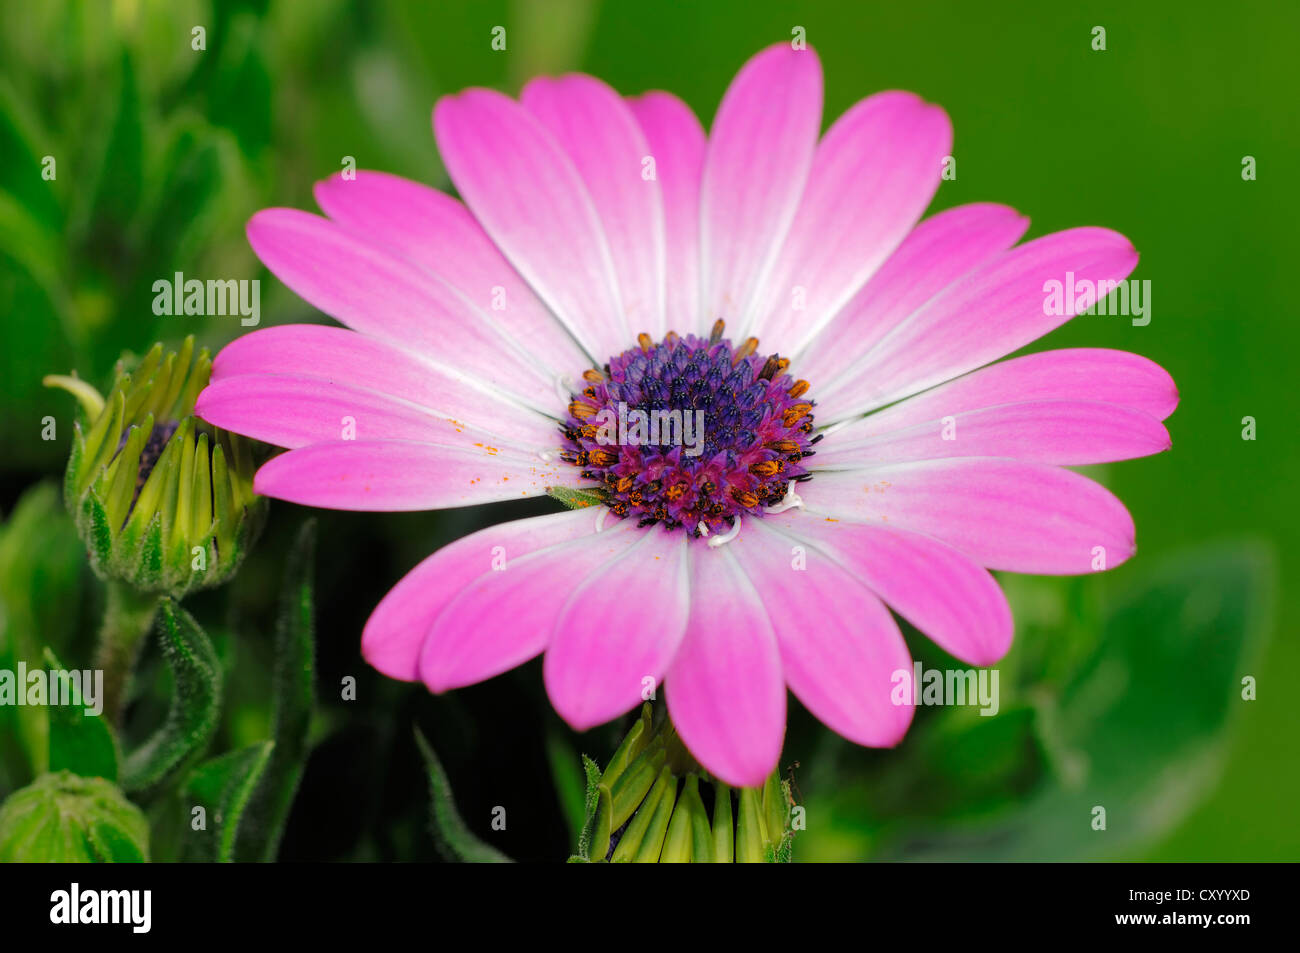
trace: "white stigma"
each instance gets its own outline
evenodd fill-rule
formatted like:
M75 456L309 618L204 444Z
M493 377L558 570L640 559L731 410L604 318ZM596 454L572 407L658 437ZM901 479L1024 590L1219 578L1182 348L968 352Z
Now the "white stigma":
M713 537L708 542L709 548L716 548L730 542L738 536L741 530L741 518L737 515L733 520L732 528L726 534Z
M804 504L801 498L795 491L796 481L791 479L788 483L786 495L779 503L764 509L764 512L770 514L778 514L792 508L802 508Z
M566 404L569 402L575 389L573 378L568 375L556 376L554 384L557 394L562 402Z
M610 511L609 507L602 506L597 518L595 530L598 533L603 531L605 521Z

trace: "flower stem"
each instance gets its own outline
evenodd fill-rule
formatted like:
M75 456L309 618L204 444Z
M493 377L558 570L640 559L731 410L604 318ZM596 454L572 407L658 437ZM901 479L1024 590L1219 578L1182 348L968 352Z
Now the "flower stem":
M107 598L99 635L96 665L104 674L104 714L114 726L120 723L128 692L130 675L135 666L145 637L151 629L160 601L160 596L139 592L124 582L111 579L107 583Z

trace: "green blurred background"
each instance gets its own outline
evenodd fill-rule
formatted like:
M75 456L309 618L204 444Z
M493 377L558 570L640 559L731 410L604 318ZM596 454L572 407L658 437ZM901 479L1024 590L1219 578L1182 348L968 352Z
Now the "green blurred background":
M826 124L866 94L908 88L945 107L954 121L957 180L943 183L931 211L971 201L1004 201L1032 217L1031 237L1078 224L1106 225L1129 236L1143 256L1134 278L1152 281L1152 323L1137 328L1121 317L1080 317L1033 347L1102 346L1133 350L1164 365L1181 387L1170 454L1095 470L1128 505L1138 525L1139 555L1117 571L1081 580L1004 579L1017 613L1017 647L1002 666L1002 714L925 710L900 750L869 753L837 741L795 708L785 754L810 812L796 858L1300 859L1300 713L1289 688L1300 665L1296 555L1294 353L1299 315L1285 287L1300 259L1296 40L1300 5L1279 3L1036 3L696 2L208 2L204 0L0 1L0 393L0 503L7 518L26 493L40 545L0 542L0 587L10 641L35 636L75 659L85 648L100 598L63 521L46 518L30 488L59 474L67 455L73 400L40 387L41 375L74 369L102 385L119 353L194 332L214 350L242 330L235 319L155 318L150 284L171 275L263 278L262 325L321 319L262 270L243 239L243 222L267 204L313 208L309 189L345 161L447 186L428 125L434 99L471 84L515 91L536 72L590 71L624 92L674 90L708 123L730 78L750 54L803 26L826 69ZM356 655L361 623L390 584L435 546L497 518L547 510L537 503L468 512L390 516L322 514L320 556L320 703L314 753L283 850L290 859L422 859L421 781L408 730L418 720L438 746L472 827L508 788L520 804L502 848L521 858L563 857L573 815L571 764L579 749L607 757L615 728L576 739L546 709L536 665L445 699L377 678ZM265 730L266 638L283 551L305 512L277 504L264 544L229 592L199 596L193 608L220 635L233 674L220 743L235 745ZM362 680L357 703L336 702L330 686L349 673ZM1092 804L1112 805L1108 832L1089 829ZM952 664L921 639L912 646L927 665ZM40 439L46 414L59 421L59 440ZM1240 700L1244 676L1257 678L1258 700ZM491 29L506 27L507 51L491 50ZM1256 158L1257 180L1242 180L1243 156ZM1241 439L1245 416L1256 419L1257 440ZM191 49L193 27L205 27L206 49ZM56 158L56 179L41 177L43 157ZM1093 27L1105 27L1106 50L1093 50ZM25 780L11 767L0 793Z

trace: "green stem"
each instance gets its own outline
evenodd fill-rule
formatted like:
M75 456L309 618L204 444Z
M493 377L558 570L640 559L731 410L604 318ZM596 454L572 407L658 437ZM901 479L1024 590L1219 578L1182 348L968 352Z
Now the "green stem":
M114 726L120 724L123 710L128 693L130 676L138 658L145 637L151 629L160 601L160 596L139 592L126 583L110 579L107 583L107 598L100 630L96 661L96 667L104 672L104 714Z

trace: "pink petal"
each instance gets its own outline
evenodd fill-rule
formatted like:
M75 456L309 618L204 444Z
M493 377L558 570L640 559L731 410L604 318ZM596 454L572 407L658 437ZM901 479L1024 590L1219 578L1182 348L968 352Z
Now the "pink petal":
M538 121L514 100L491 90L473 89L440 99L434 111L434 130L442 157L462 198L510 262L565 325L594 362L626 349L633 339L624 323L614 263L594 203L571 160Z
M707 139L699 120L686 104L666 92L651 92L627 101L642 128L653 157L663 200L666 252L666 330L675 329L682 333L700 333L706 330L699 314L700 301L699 250L700 186Z
M555 419L510 401L497 390L470 379L454 375L397 346L346 329L317 325L288 325L258 330L235 339L218 353L213 364L213 383L254 375L273 375L332 382L387 395L460 422L470 423L512 441L540 449L556 444ZM244 434L251 420L234 426L234 421L220 425Z
M527 462L492 453L489 448L461 449L413 442L358 440L315 444L290 451L268 461L255 475L254 488L257 493L300 504L330 509L370 511L409 511L457 507L544 495L548 486L577 486L584 483L576 467L563 463Z
M732 339L739 340L757 305L755 298L794 218L810 167L820 125L822 102L822 71L816 55L811 49L795 51L785 42L762 50L745 64L727 89L714 121L705 159L701 197L703 316L707 324L720 317L731 326Z
M885 463L952 457L1000 457L1061 465L1080 465L1138 458L1167 450L1172 445L1167 431L1157 419L1143 412L1113 404L1086 401L1046 400L999 405L939 417L907 428L860 439L854 424L837 431L826 442L826 450L818 452L814 465L818 469L875 466Z
M967 663L981 666L994 664L1003 657L1011 645L1014 623L1005 595L990 573L956 550L928 536L877 525L828 520L812 512L794 512L776 519L774 525L832 556L872 590L893 609L950 654Z
M422 442L472 450L476 449L518 461L535 461L538 447L501 440L482 430L373 391L317 379L260 374L226 378L212 383L198 396L196 413L211 424L278 446L292 448L344 439ZM553 435L550 442L558 447L559 440Z
M768 525L775 517L747 521L743 536L729 545L763 601L776 634L785 680L796 696L820 721L855 743L875 747L892 747L904 737L913 716L912 704L894 704L895 673L904 671L910 679L913 662L897 625L883 604L839 563ZM673 682L670 674L670 706Z
M482 574L491 574L496 547L502 547L507 559L518 559L527 554L593 534L596 514L589 510L573 510L494 525L456 540L426 558L400 580L381 601L367 621L362 636L362 654L371 665L389 677L407 681L416 681L421 649L436 615L468 585Z
M786 699L777 641L765 607L728 546L713 549L700 545L691 545L693 595L687 632L669 670L666 689L668 709L673 723L689 751L711 773L732 786L759 787L777 766L785 731Z
M907 235L929 203L940 183L943 157L951 153L952 127L944 111L907 92L884 92L861 101L837 120L819 144L794 223L762 296L759 320L752 330L769 349L794 354L837 314Z
M1076 473L1042 464L983 458L963 458L888 465L872 469L820 472L801 495L810 507L830 517L879 523L932 536L961 551L987 568L1046 575L1086 573L1119 565L1135 552L1135 527L1124 505L1102 486Z
M915 228L863 288L793 362L798 374L816 384L822 419L835 408L826 402L840 374L861 358L893 328L945 288L1014 245L1028 228L1029 220L1007 206L979 203L956 207L931 216Z
M420 269L407 260L362 241L329 219L292 209L266 209L255 214L246 227L251 246L266 266L304 300L355 330L377 337L398 347L412 349L441 366L475 377L538 408L552 408L556 401L553 380L527 356L522 346L499 335L484 314L448 285Z
M657 178L645 179L643 161L651 152L641 128L623 99L606 84L590 76L571 74L560 78L540 77L529 82L522 91L521 101L568 154L584 183L597 212L612 257L623 308L623 326L632 332L624 344L629 347L636 332L647 331L657 340L666 332L664 310L665 246L663 201Z
M531 290L460 201L436 189L381 172L357 171L353 179L345 179L341 173L316 184L314 193L318 203L330 218L366 241L381 243L457 289L482 312L486 312L510 334L520 340L555 374L570 374L588 363L565 329Z
M558 618L542 667L547 691L557 712L576 730L583 731L624 713L642 699L643 689L660 681L681 642L690 606L690 584L687 572L687 542L685 533L657 528L643 532L632 547L571 590L571 596Z
M943 382L1009 354L1069 320L1072 307L1063 314L1048 314L1046 282L1067 280L1067 272L1073 272L1075 282L1123 281L1136 265L1139 256L1125 237L1103 228L1078 228L1046 236L1022 245L954 285L890 331L871 351L857 361L846 377L845 396L834 399L819 389L823 405L820 419L827 422L862 413Z
M1178 393L1173 380L1163 368L1146 358L1124 351L1105 349L1081 348L1040 352L993 364L879 411L836 431L836 443L904 429L935 419L1004 404L1069 400L1099 402L1127 407L1159 420L1167 418L1178 404ZM819 403L818 416L824 413Z
M546 649L555 622L575 585L608 562L619 557L641 537L633 522L624 520L598 533L591 524L588 534L545 548L522 553L507 548L502 551L502 569L485 572L459 591L436 618L425 641L420 663L420 677L434 693L479 682L519 665Z

